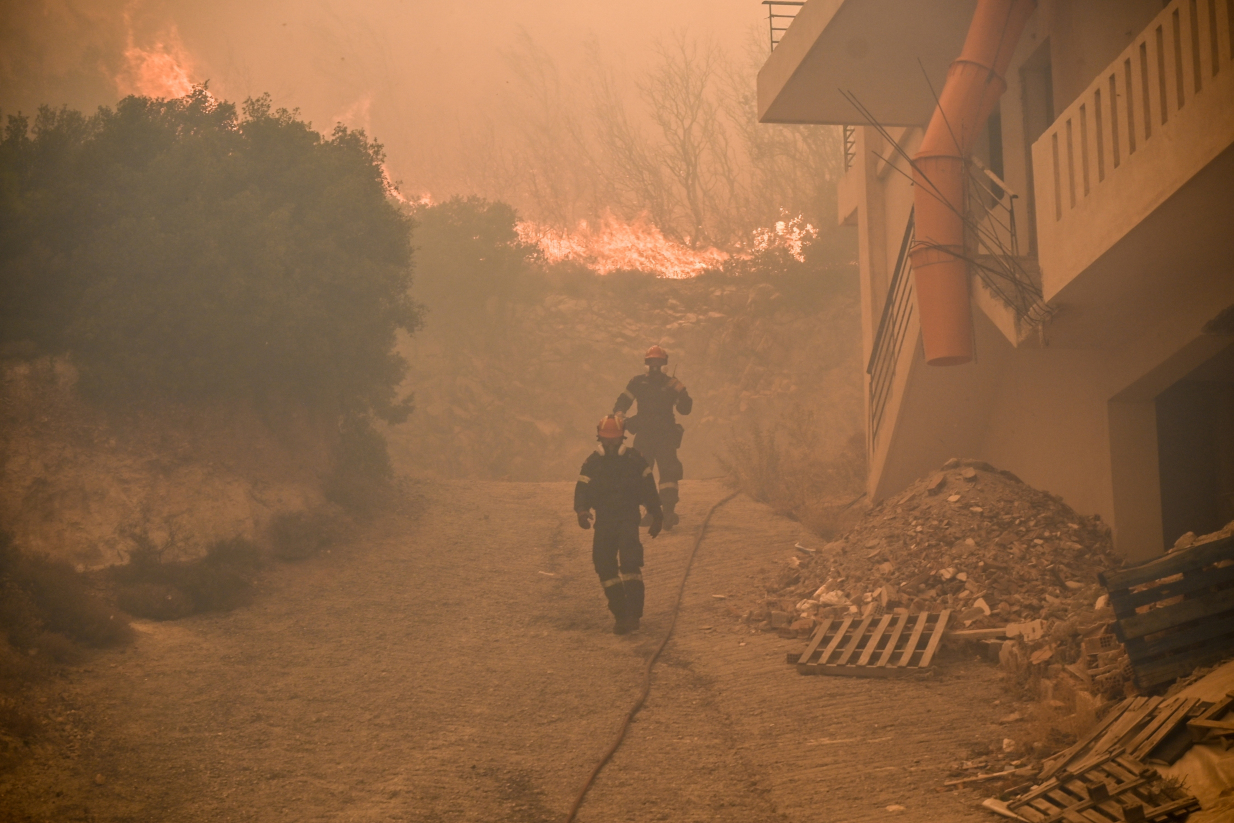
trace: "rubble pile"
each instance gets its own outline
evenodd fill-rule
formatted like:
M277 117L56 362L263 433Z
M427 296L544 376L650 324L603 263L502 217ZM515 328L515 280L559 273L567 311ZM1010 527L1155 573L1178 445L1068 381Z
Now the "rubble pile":
M818 620L850 614L877 614L903 607L911 612L952 610L954 627L976 629L1045 621L1022 632L1033 643L1050 640L1055 624L1066 623L1070 634L1090 628L1106 614L1097 572L1117 567L1121 561L1113 555L1108 528L1096 517L1079 516L1057 497L1030 487L1013 475L980 461L952 459L935 473L869 510L861 523L842 538L813 551L804 548L779 572L766 608L749 615L766 628L808 632ZM1070 659L1079 657L1078 633Z

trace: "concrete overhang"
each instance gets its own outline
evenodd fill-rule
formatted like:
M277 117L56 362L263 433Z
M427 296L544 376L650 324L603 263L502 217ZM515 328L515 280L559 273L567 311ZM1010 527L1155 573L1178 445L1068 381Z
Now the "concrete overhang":
M925 126L936 104L930 86L940 92L950 65L959 55L976 6L976 0L933 0L924 3L901 0L808 0L758 74L759 122L838 125L866 123L864 119L840 92L850 92L885 126Z

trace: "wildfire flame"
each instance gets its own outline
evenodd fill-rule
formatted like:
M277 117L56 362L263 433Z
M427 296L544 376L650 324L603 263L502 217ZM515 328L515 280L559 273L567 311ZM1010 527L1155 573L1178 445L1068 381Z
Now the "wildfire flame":
M172 24L162 39L147 48L137 47L130 24L127 45L123 55L126 67L114 78L121 95L139 95L163 99L183 97L192 91L194 84L191 78L193 63L181 41L176 26Z
M627 223L608 215L596 227L582 220L575 229L568 231L556 230L528 222L520 222L516 227L523 242L538 246L547 262L575 261L600 274L607 274L617 270L633 270L651 273L670 279L693 278L706 270L720 267L730 256L717 248L693 249L664 237L661 231L645 219Z
M804 262L804 247L818 236L818 230L804 219L804 215L790 216L782 211L782 219L770 227L755 229L751 249L756 253L782 247L798 262Z

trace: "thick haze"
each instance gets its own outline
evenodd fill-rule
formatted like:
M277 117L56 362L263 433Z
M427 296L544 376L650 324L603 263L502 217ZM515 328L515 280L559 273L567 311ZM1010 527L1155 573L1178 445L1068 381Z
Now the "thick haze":
M98 0L3 1L0 23L0 111L32 113L41 103L90 110L132 92L167 96L183 83L207 81L215 95L237 101L269 91L276 106L296 108L322 132L338 121L364 129L386 146L390 171L410 196L429 191L438 197L467 189L469 142L478 136L499 143L518 110L519 85L509 69L511 52L528 53L529 43L549 57L565 79L584 72L590 43L613 72L636 74L652 61L654 44L683 31L737 54L766 26L765 7L755 0L625 0L621 2L482 0L455 3L423 0L279 0L257 3L222 0L214 3Z

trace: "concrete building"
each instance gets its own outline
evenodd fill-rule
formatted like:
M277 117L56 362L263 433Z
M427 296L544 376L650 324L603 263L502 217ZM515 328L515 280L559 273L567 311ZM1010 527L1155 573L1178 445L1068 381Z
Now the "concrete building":
M1116 548L1132 560L1159 554L1185 531L1212 532L1234 518L1234 6L1231 0L974 0L808 0L788 27L758 76L761 121L844 125L849 157L839 193L841 222L859 233L871 499L885 498L954 456L982 458L1062 497L1082 514L1099 514L1114 530ZM963 223L963 249L920 238L924 178L939 188L919 166L922 143L932 118L961 131L963 194L948 201ZM928 354L919 299L925 244L963 260L967 286L963 321L947 321L957 335L971 340L972 357ZM976 88L991 99L965 124L935 114L954 88L948 74L980 17L1003 19L1018 5L1024 17L1018 39L995 26L1004 69L987 69Z

